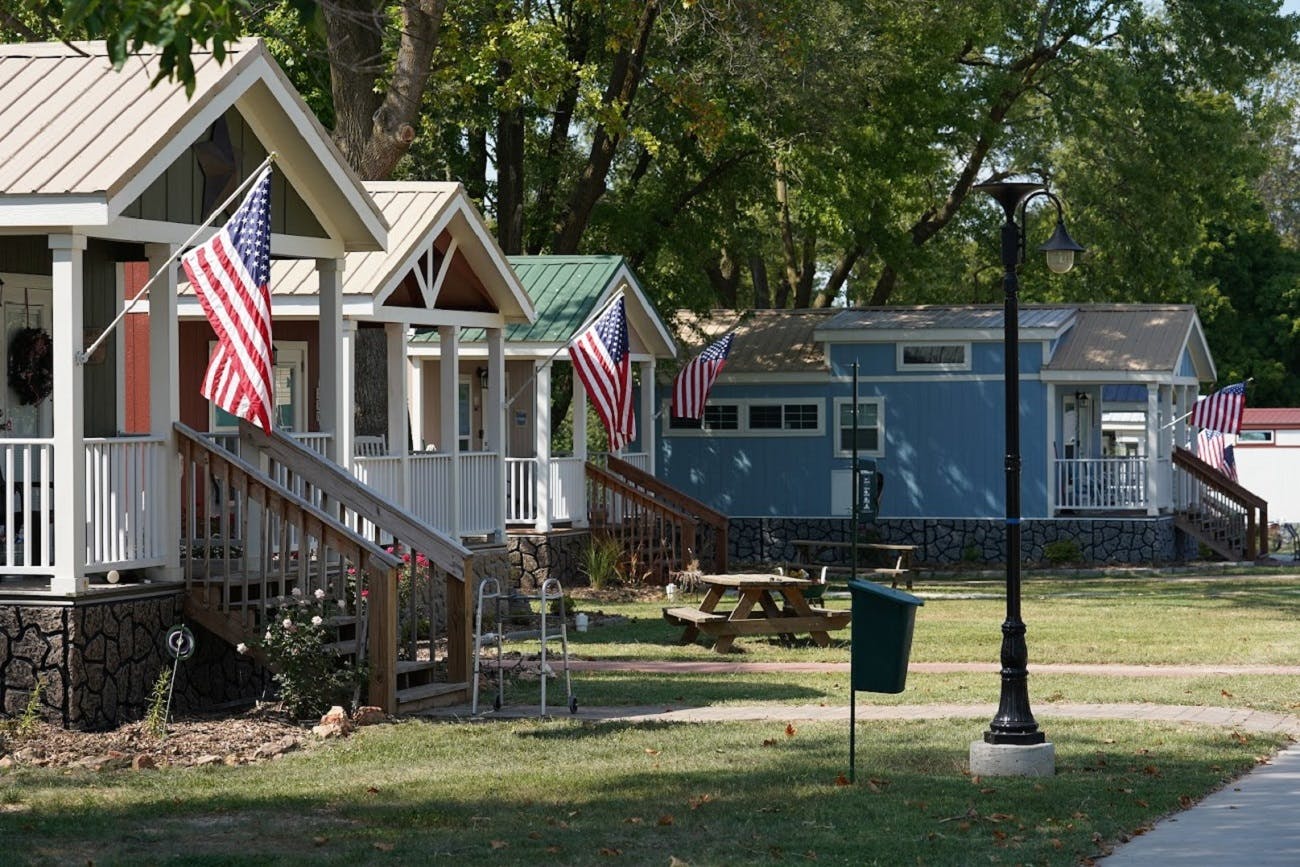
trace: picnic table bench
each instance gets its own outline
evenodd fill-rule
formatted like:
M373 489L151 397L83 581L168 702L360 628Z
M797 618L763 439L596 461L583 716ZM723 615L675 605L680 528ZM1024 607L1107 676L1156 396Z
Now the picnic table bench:
M701 580L709 588L698 608L674 607L663 608L663 616L671 624L684 627L680 644L692 644L701 632L716 637L715 651L725 653L730 649L736 637L743 635L778 635L791 642L797 633L808 633L819 646L827 646L830 641L829 631L846 627L851 619L851 611L811 607L803 594L803 589L813 583L807 580L778 575L741 573L726 575L704 575ZM729 611L717 611L717 607L727 590L737 591L736 607Z
M893 566L865 567L864 571L878 575L890 577L892 587L896 589L900 578L904 579L906 588L912 590L911 559L918 546L901 544L858 542L858 549L873 552L892 562ZM848 541L835 541L796 539L791 541L802 560L810 564L819 564L821 554L825 551L841 552L852 548L855 543ZM847 567L835 566L836 571L842 571Z

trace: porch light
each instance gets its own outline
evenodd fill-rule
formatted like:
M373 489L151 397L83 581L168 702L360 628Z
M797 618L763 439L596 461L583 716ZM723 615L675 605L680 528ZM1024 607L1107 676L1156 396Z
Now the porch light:
M489 373L488 368L480 366L476 368L476 376L481 389L487 389Z
M991 195L1002 207L1006 218L1001 230L1001 261L1004 268L1004 353L1006 588L1006 617L1001 628L1001 694L997 713L981 741L971 744L971 773L1038 775L1054 771L1054 753L1032 714L1028 698L1026 628L1021 616L1021 487L1018 289L1017 269L1024 260L1026 205L1033 199L1046 196L1057 210L1057 227L1049 241L1038 248L1046 253L1049 270L1061 274L1072 268L1075 254L1084 250L1065 232L1062 202L1040 183L1007 181L979 184L972 188ZM1005 746L1028 748L1011 755L999 751Z

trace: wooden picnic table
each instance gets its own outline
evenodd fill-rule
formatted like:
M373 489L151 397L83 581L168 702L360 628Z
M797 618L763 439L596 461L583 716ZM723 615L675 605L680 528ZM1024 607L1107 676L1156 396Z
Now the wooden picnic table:
M900 577L905 580L905 585L908 590L912 589L911 559L919 546L903 544L858 542L857 546L860 550L873 551L892 561L893 566L877 567L866 567L863 571L878 575L888 575L891 579L891 586L896 588ZM837 550L851 549L855 543L848 541L834 541L795 539L792 543L805 563L812 565L819 563L819 554L825 550Z
M830 643L829 631L844 628L851 619L851 611L811 607L802 590L813 582L804 579L761 573L703 575L700 580L709 588L698 608L684 607L665 608L662 615L669 623L685 627L680 644L691 644L702 632L716 637L715 652L726 653L739 635L779 635L791 642L798 633L808 633L817 644L824 647ZM737 591L736 607L729 611L718 611L717 607L728 590Z

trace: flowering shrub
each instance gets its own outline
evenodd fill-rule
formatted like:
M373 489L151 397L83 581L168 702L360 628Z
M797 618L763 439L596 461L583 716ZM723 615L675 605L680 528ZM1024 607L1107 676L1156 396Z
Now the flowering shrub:
M355 691L365 682L365 667L342 658L326 646L337 638L337 629L330 621L333 606L324 590L316 589L310 597L294 587L291 600L275 611L261 640L255 643L265 654L275 673L274 678L286 710L297 719L320 715L332 706L352 703ZM242 643L238 648L242 654L250 649Z
M418 552L414 554L399 547L388 546L387 551L402 557L402 565L397 569L399 658L415 658L417 644L423 640L427 640L435 617L436 593L430 578L432 565L427 556Z

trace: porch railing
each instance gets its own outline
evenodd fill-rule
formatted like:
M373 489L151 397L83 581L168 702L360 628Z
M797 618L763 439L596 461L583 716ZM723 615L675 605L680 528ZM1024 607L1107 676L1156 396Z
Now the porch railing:
M631 580L662 584L667 582L669 572L681 570L697 549L695 517L627 484L620 475L588 461L585 466L588 494L588 510L593 534L601 534L616 539L623 553L620 567Z
M44 439L0 439L0 470L3 474L3 490L0 495L0 556L3 560L5 572L11 574L49 574L53 563L52 544L53 516L52 489L54 454L52 441Z
M571 456L551 457L549 470L550 511L551 521L568 522L586 520L586 489L583 459ZM508 458L506 462L507 494L506 523L515 525L536 523L538 512L537 458ZM623 460L644 471L649 465L648 455L644 453L623 455ZM592 456L592 462L601 467L606 466L609 455L602 451Z
M1200 459L1188 449L1177 447L1173 455L1176 518L1180 527L1227 559L1255 559L1268 551L1268 523L1267 502Z
M95 438L85 440L86 507L87 511L86 562L89 570L100 571L116 568L141 568L165 564L169 548L176 541L165 538L167 523L164 513L166 498L168 443L162 437L131 437L127 438Z
M407 457L409 512L439 532L449 533L453 524L451 489L451 455L422 452ZM459 531L461 535L489 535L496 532L496 505L500 498L496 452L475 452L460 454L460 498ZM402 479L402 462L400 457L355 457L353 470L359 480L394 503L401 503Z
M716 573L725 573L727 569L729 542L728 537L729 522L727 516L673 487L633 464L611 456L608 461L608 470L621 479L624 485L644 493L689 517L693 524L696 544L686 547L684 562L695 559L700 566L711 569Z
M507 457L505 461L506 481L506 524L531 524L535 522L537 514L537 490L536 475L538 462L536 458L517 458Z
M1146 458L1138 456L1056 459L1055 464L1056 507L1061 510L1084 511L1115 511L1146 510L1149 502L1147 483L1148 473Z

